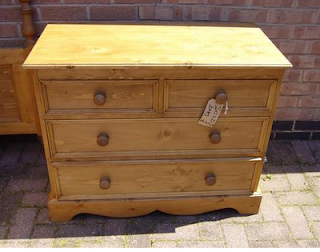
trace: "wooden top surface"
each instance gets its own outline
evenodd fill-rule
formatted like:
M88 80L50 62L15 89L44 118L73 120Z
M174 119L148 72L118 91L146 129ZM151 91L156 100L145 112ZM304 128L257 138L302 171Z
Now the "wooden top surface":
M255 27L231 26L192 26L170 25L117 25L95 24L49 24L44 31L24 64L25 68L33 69L44 68L96 68L111 67L116 68L139 67L211 67L215 68L228 67L259 67L284 68L293 67L290 63L260 29Z

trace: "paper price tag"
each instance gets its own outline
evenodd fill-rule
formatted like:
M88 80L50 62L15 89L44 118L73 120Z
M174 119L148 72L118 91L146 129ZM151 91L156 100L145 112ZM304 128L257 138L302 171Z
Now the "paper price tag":
M200 124L209 127L213 127L214 123L215 124L219 117L221 112L223 109L223 104L217 104L215 99L210 99L207 104L202 116L198 122Z

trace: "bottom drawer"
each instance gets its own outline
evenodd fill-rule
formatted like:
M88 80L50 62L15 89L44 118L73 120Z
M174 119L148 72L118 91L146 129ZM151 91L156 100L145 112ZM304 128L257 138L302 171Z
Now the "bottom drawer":
M228 158L230 159L200 160L178 160L172 161L168 160L150 161L126 161L66 163L58 162L52 164L57 179L58 191L61 200L76 199L98 199L136 196L163 196L173 193L184 194L200 192L217 192L227 194L231 190L250 190L254 172L257 164L261 162L261 158Z

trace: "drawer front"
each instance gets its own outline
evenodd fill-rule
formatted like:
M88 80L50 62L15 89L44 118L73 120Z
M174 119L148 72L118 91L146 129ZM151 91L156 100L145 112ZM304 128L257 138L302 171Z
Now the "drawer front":
M53 163L53 167L56 173L61 196L65 198L72 197L83 199L98 197L117 197L117 195L126 194L127 198L131 194L156 193L187 192L193 192L243 190L250 190L252 179L256 165L261 159L237 159L218 160L197 160L173 162L167 161L140 161L135 163L127 162L103 162L81 163Z
M56 154L62 154L66 157L71 156L74 154L79 156L120 155L129 155L139 152L144 154L154 152L153 154L160 155L164 152L171 152L198 151L224 151L228 150L238 153L240 149L247 151L260 151L266 129L268 118L220 118L213 128L209 128L198 124L198 119L192 118L177 118L175 119L123 119L89 120L85 121L77 120L63 120L49 121L48 124L52 148ZM220 138L220 143L216 137Z
M157 112L158 97L157 93L158 87L158 82L154 80L150 80L114 81L109 80L93 81L74 81L70 80L68 81L41 81L46 102L45 101L47 111L56 112L73 112L67 110L78 110L82 112L97 112L101 113L116 112L124 113L137 112Z
M276 80L169 80L165 82L165 111L167 114L174 113L177 117L180 114L184 115L184 113L191 114L198 116L202 113L208 101L216 96L220 92L224 92L227 96L229 109L228 116L237 115L256 115L258 116L270 114L275 91Z

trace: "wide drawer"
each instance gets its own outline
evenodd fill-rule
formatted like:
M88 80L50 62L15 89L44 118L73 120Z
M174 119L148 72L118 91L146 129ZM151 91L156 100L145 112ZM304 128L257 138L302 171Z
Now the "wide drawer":
M230 191L236 190L249 191L251 188L251 184L256 165L261 162L260 158L252 159L252 158L240 159L192 160L159 161L115 162L105 162L77 163L75 162L63 163L56 162L52 164L58 181L59 193L62 199L86 199L112 197L128 197L135 194L149 194L155 193L159 196L163 193L168 196L168 193L183 193L208 192L217 191L218 194L230 194Z
M262 118L220 118L212 129L198 124L198 119L193 118L157 119L116 119L94 120L49 120L48 124L52 154L53 156L62 157L79 157L112 156L149 155L182 154L186 155L198 153L206 154L223 153L243 153L260 152L264 141L268 118L260 117ZM219 140L220 135L220 142L216 141L216 136ZM214 133L214 139L211 139Z
M45 102L47 112L57 113L61 113L65 112L70 113L91 113L89 112L104 113L156 112L158 104L158 82L155 80L119 80L115 81L111 80L92 80L88 81L84 80L68 80L66 81L41 81Z
M181 115L198 116L202 113L208 101L209 100L216 97L220 93L225 93L227 97L229 109L228 116L236 116L247 115L254 116L269 115L272 109L272 107L275 91L276 80L167 80L165 83L165 113L177 116ZM223 112L221 116L224 116Z

